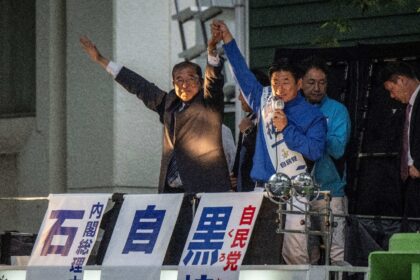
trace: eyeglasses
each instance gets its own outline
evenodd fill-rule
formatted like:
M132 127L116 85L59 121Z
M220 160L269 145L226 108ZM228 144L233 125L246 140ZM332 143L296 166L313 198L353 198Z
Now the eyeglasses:
M179 78L175 80L174 81L176 85L181 86L185 84L187 85L191 85L195 84L198 81L199 77L197 76L193 76L195 77L191 77L184 79Z

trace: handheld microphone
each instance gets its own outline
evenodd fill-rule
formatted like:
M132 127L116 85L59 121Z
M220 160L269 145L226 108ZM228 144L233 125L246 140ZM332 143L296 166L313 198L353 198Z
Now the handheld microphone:
M281 99L277 98L273 98L273 110L280 109L284 109L284 101Z

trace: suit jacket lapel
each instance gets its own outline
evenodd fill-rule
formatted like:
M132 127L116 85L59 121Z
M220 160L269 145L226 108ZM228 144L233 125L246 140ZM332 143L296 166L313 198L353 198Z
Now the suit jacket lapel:
M167 103L166 101L165 108L166 114L164 114L164 120L165 134L167 134L167 138L169 139L169 143L173 146L174 146L174 139L175 131L174 133L175 127L174 129L175 123L175 113L178 109L181 103L180 99L175 94L174 90L171 90L168 94L167 99Z
M420 93L418 93L415 101L413 106L411 110L410 129L410 143L413 143L414 131L415 126L419 124L416 123L417 117L418 113L419 115L420 107Z

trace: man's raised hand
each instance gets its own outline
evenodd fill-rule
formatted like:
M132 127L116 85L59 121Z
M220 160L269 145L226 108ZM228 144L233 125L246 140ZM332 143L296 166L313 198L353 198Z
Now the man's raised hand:
M79 41L80 41L82 47L86 53L87 53L91 60L97 63L106 69L107 64L108 66L109 61L107 58L103 57L96 47L94 43L87 37L86 36L82 36Z
M226 44L233 40L233 37L224 21L215 19L212 23L212 31L213 33L213 29L218 31L221 32L223 42Z
M79 41L80 41L82 47L88 55L94 62L98 62L101 56L100 52L98 50L95 45L88 37L84 36L82 36Z

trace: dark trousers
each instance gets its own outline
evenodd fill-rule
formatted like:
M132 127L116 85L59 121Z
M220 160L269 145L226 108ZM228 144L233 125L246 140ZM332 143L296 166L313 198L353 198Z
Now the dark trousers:
M177 221L166 253L163 265L178 265L180 262L184 247L193 221L192 206L192 201L193 195L189 195L185 194L179 213Z
M250 241L243 262L244 265L274 265L282 263L282 256L281 251L283 240L283 235L275 233L278 226L278 216L276 212L279 206L268 200L268 198L264 198L256 221L254 227Z
M414 179L410 177L404 182L403 188L404 194L404 217L416 217L416 218L420 217L420 178Z

